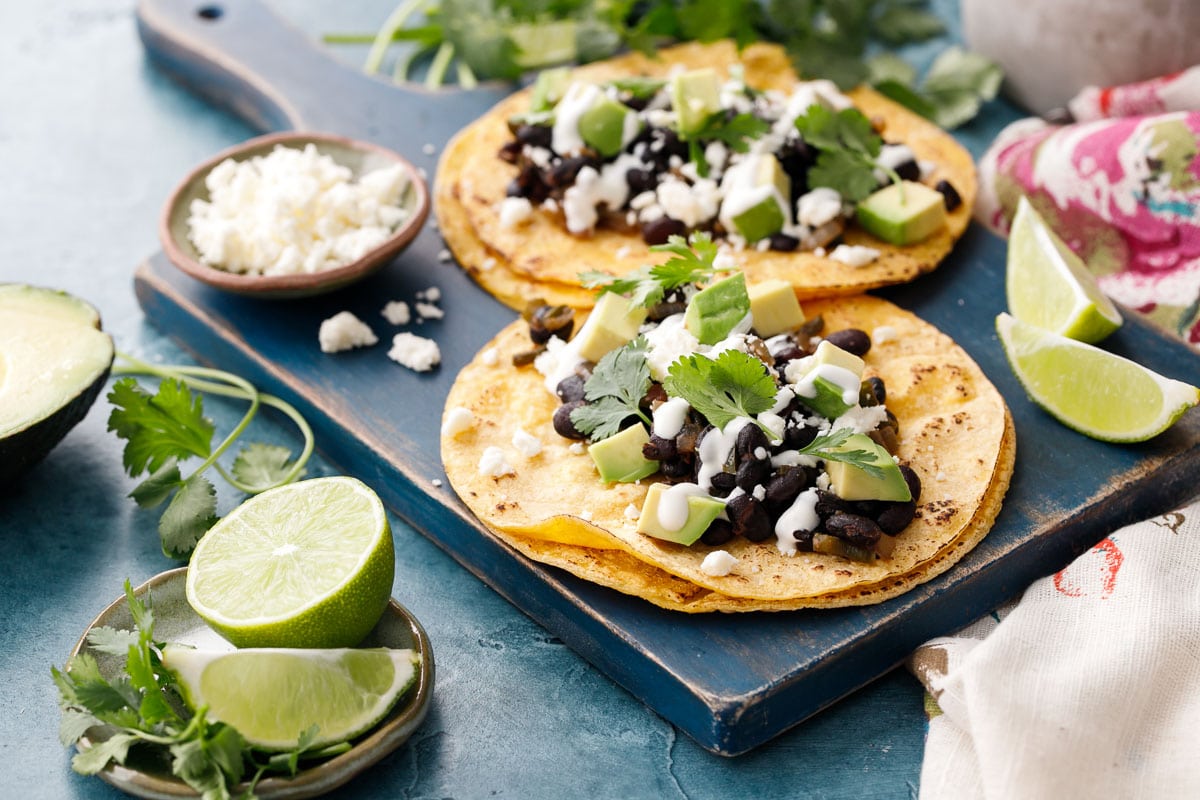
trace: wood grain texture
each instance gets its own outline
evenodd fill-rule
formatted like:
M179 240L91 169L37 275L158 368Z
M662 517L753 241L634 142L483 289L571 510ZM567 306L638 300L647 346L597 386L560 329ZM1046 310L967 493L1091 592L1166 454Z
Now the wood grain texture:
M444 487L438 452L438 418L454 374L514 314L480 290L461 270L438 259L442 244L430 227L395 263L367 281L328 296L274 305L221 293L185 277L158 254L138 269L134 283L146 317L202 360L240 373L298 405L313 423L321 450L334 464L376 487L389 506L453 555L457 560L707 749L728 755L746 752L884 673L926 638L952 631L1023 589L1032 579L1056 571L1120 524L1167 510L1193 494L1200 469L1200 415L1192 411L1171 431L1144 445L1114 446L1092 441L1062 427L1027 401L1004 361L991 321L1003 306L1004 243L973 228L938 272L883 295L954 336L1004 394L1016 421L1019 457L1009 496L992 533L953 570L897 599L869 608L728 616L682 617L527 561L488 534ZM424 145L442 146L460 126L500 97L501 89L431 93L393 87L332 62L256 2L240 2L215 22L196 17L192 5L153 0L139 6L139 31L154 62L200 93L265 130L291 128L321 129L391 146L431 172L435 156ZM378 310L389 299L409 300L431 284L441 288L446 318L407 328L439 341L444 363L434 373L414 374L386 360L383 346L333 357L319 353L315 335L321 319L348 308L386 335ZM1200 358L1186 346L1133 319L1105 345L1179 379L1200 383Z

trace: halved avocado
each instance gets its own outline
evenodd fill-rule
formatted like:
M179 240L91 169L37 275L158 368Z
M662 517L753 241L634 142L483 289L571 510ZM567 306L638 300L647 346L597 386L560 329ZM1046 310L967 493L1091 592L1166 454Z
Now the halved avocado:
M115 355L112 338L101 331L99 314L93 306L64 292L20 284L0 284L0 485L7 484L44 457L85 416L106 382Z

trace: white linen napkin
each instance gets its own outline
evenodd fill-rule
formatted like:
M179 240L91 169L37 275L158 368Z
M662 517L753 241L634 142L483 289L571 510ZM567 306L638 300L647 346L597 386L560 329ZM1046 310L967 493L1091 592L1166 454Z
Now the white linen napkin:
M920 800L1124 798L1200 798L1200 507L1199 503L1116 531L1059 573L1033 583L1019 600L952 636L928 641L909 658L909 667L927 688L930 719L920 783Z

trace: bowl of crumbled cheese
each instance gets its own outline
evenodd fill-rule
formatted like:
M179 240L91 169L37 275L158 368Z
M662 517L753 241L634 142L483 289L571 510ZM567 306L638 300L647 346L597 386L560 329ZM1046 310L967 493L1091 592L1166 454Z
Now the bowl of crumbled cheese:
M243 294L275 298L301 297L332 291L367 276L392 261L418 234L429 212L428 190L416 169L400 155L380 146L333 135L308 132L286 132L257 137L218 155L197 167L179 184L167 201L160 223L159 235L167 257L182 271L216 288Z

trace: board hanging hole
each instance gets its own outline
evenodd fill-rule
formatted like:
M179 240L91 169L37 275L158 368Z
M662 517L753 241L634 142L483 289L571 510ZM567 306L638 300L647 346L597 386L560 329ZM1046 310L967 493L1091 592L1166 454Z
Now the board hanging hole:
M222 7L211 5L200 7L196 13L198 17L207 21L214 21L220 19L223 15L224 11Z

